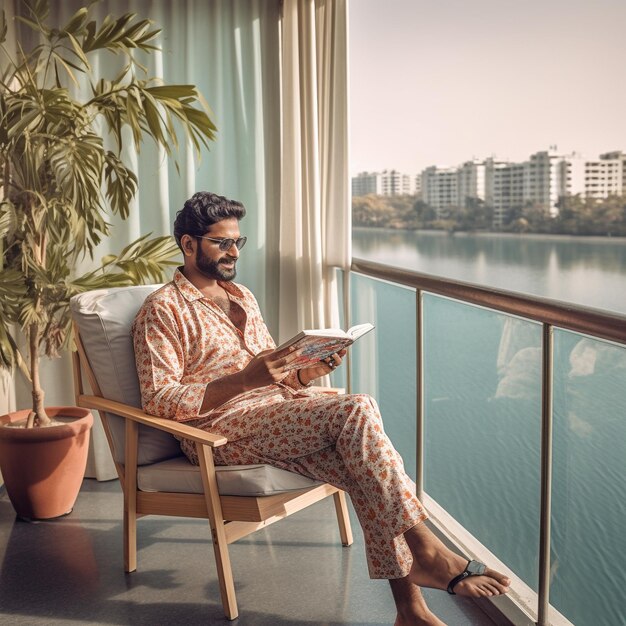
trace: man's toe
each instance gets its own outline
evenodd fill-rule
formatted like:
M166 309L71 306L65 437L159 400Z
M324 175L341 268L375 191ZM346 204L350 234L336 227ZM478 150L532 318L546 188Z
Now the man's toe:
M500 581L493 579L488 580L488 584L496 590L498 594L503 594L507 593L509 589L508 585L503 584L499 582Z
M484 575L488 576L493 579L497 581L501 585L507 587L510 585L511 581L507 576L489 568L486 568Z

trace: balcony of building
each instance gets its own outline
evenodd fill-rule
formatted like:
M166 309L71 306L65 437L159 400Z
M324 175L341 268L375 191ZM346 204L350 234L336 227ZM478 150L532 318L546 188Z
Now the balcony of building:
M339 273L337 301L346 303L342 322L373 321L377 331L354 346L347 374L337 373L333 384L371 394L378 399L388 431L431 514L433 527L460 551L506 569L515 580L510 598L479 604L437 591L424 591L430 607L449 626L476 624L623 624L623 615L602 612L602 605L618 606L622 597L624 454L624 318L436 279L356 261L348 274ZM284 8L334 6L329 2L208 2L209 16L188 12L183 22L166 22L172 40L196 42L201 48L174 55L170 45L163 57L164 75L196 82L216 111L220 140L199 166L183 156L178 177L164 158L138 162L142 190L131 225L115 242L105 242L102 255L148 231L167 234L179 202L198 189L209 189L243 200L250 211L245 223L249 241L239 280L254 289L272 331L278 330L288 312L291 327L302 324L296 304L304 302L311 272L337 264L349 239L345 107L345 75L328 80L317 104L338 107L339 126L298 116L288 107L312 85L311 57L298 58L308 70L296 86L279 84L276 68L287 62L295 75L297 63L284 57ZM139 521L139 568L125 575L122 551L122 495L117 481L86 480L72 515L53 522L26 523L16 520L5 493L0 494L0 622L10 624L224 624L208 524L193 519L148 517ZM338 624L392 624L395 610L387 584L368 580L361 533L354 517L355 545L342 549L330 502L322 502L231 546L240 611L238 623L254 625ZM312 215L308 238L290 228L299 219ZM58 368L52 382L69 380L69 369ZM294 298L278 305L279 290L293 290ZM321 155L305 152L321 138ZM296 148L287 144L301 130ZM340 193L328 193L329 178ZM193 68L186 58L203 59ZM327 209L323 220L314 210Z

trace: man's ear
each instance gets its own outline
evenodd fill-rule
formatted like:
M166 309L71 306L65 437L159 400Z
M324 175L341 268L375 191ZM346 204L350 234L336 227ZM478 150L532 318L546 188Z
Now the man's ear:
M181 244L183 252L185 256L191 256L194 252L194 239L189 235L186 234L181 237Z

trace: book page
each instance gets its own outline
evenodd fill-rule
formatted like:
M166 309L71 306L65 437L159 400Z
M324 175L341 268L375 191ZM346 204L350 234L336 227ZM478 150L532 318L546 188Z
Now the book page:
M354 340L355 340L374 329L374 325L368 322L368 323L361 324L353 326L346 333Z
M297 369L301 369L316 363L353 343L353 340L349 338L323 337L311 335L307 335L298 341L296 345L298 357L284 369L287 371Z
M320 337L327 339L340 337L343 338L348 337L347 333L342 330L334 329L315 329L313 330L304 330L285 342L279 345L275 350L275 352L279 352L293 345L299 345L303 338L307 336L311 336L316 339Z

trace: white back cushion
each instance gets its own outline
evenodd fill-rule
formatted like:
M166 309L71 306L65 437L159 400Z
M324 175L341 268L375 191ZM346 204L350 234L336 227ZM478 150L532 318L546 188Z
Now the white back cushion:
M141 397L135 362L131 331L132 324L139 309L148 295L161 285L147 285L102 289L80 294L71 298L70 303L72 316L77 325L89 362L99 386L103 397L141 408ZM143 465L165 460L181 454L179 442L170 434L140 425L139 432L138 464ZM124 419L107 413L114 445L113 456L115 461L124 463Z

